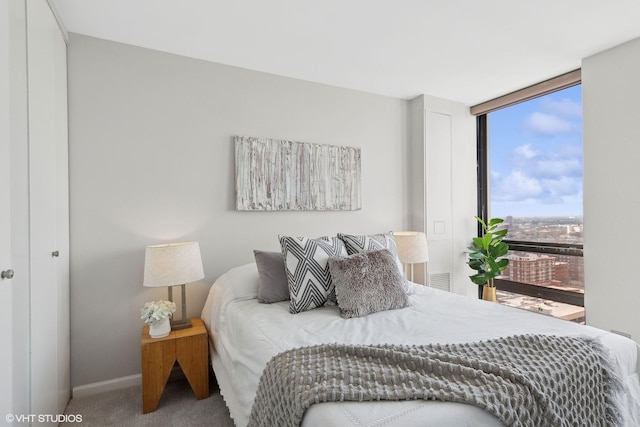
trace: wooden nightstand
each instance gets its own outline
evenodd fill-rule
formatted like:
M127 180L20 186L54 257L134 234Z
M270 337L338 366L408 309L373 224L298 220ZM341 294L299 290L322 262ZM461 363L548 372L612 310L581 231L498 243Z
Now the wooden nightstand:
M197 398L202 399L209 397L208 358L208 336L207 331L201 319L191 319L193 327L170 332L167 337L154 339L150 337L148 325L143 328L141 345L142 361L142 381L143 413L154 412L165 388L171 370L177 360Z

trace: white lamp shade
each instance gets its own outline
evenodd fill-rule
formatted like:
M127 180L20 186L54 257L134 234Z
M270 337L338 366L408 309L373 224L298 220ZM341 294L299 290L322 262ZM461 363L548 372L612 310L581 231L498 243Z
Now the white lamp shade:
M143 286L155 287L180 285L196 281L204 278L203 266L198 242L182 242L166 244L156 245L146 247Z
M404 232L394 232L393 237L398 250L398 256L401 262L405 264L411 264L428 262L429 258L426 236L423 232L408 231Z

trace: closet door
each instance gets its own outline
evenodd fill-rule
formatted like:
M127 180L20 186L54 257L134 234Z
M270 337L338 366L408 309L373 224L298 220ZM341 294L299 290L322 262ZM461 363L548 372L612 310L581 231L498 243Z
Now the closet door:
M66 145L67 129L66 102L66 46L62 34L46 0L28 0L27 5L27 38L29 141L30 245L31 279L30 291L31 413L40 414L61 414L69 396L69 316L68 278L68 185L66 181Z
M10 199L10 121L9 95L10 91L9 78L9 54L0 55L0 196L3 200L0 204L0 271L5 271L12 268L11 245L11 230L10 203L5 202ZM11 414L13 409L12 400L12 362L13 358L12 346L0 346L0 378L6 379L0 382L0 414ZM9 6L6 2L0 6L0 52L9 52ZM0 333L3 337L7 337L12 343L13 311L12 305L8 304L4 310L0 310ZM12 301L11 281L7 279L0 279L0 301Z
M5 340L0 352L1 367L0 406L10 406L11 410L2 411L6 414L30 414L29 329L29 288L30 284L29 249L28 129L26 23L25 3L21 1L2 2L0 30L0 52L9 54L0 58L0 140L0 194L2 198L0 205L0 226L3 230L0 239L0 252L10 249L10 261L2 262L0 270L12 269L15 273L12 279L0 280L0 300L5 305L0 315L0 330ZM10 230L6 230L7 222L10 208ZM5 17L4 12L8 12L8 21ZM10 184L6 179L10 173ZM5 251L2 259L7 260Z
M55 160L56 172L56 224L55 249L58 253L56 264L56 272L58 304L57 318L58 390L57 396L58 414L63 412L71 396L70 367L70 310L69 279L70 273L69 240L69 217L68 142L67 74L67 46L59 30L55 45L55 52L54 59L56 96L55 100L56 124L56 156Z

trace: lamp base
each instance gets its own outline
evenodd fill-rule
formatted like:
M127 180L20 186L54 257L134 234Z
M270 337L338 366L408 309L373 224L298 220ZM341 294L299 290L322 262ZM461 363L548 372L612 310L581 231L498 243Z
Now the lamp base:
M405 275L405 279L409 280L409 281L413 282L414 278L414 274L413 265L412 263L403 263L403 266ZM410 274L407 274L407 266L409 266L410 270L409 269Z
M176 319L171 321L171 330L177 330L184 329L192 327L191 321L186 318L186 296L185 285L183 284L179 286L181 287L182 306L181 319ZM173 299L172 287L170 285L168 288L168 296L170 301L174 302Z
M171 324L171 330L177 330L186 329L192 327L192 325L191 320L178 320L176 321L172 321Z

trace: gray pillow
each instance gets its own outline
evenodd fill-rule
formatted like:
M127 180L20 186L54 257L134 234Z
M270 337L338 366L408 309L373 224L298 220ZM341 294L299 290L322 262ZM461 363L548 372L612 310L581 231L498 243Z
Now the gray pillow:
M290 298L285 265L282 253L278 252L270 252L254 250L254 254L259 275L258 298L261 303L272 303L289 300Z
M368 314L387 310L404 308L409 305L408 297L405 291L405 280L397 268L395 258L388 249L363 252L343 257L329 257L329 266L333 282L335 286L340 315L344 318L360 317Z

